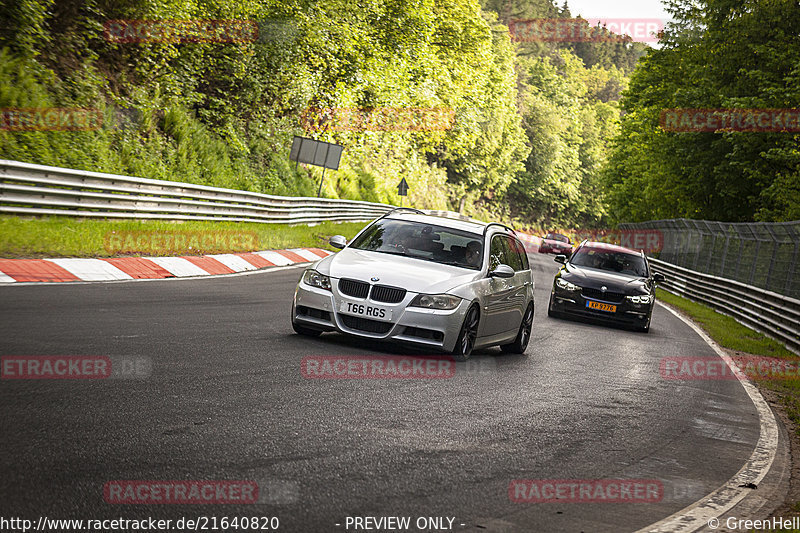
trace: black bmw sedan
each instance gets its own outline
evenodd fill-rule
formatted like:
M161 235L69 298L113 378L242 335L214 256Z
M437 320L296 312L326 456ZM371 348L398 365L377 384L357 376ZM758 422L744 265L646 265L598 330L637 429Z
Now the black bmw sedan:
M552 317L563 317L567 315L617 323L645 332L649 330L652 312L655 302L655 283L665 280L661 273L652 273L644 253L619 246L598 242L583 241L568 259L563 255L556 255L555 261L563 264L555 276L548 308L548 315Z

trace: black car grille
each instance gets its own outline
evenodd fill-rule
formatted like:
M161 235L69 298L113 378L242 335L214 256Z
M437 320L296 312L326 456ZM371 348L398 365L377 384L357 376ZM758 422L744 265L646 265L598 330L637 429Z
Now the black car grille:
M397 303L402 301L405 297L407 291L404 289L380 285L376 285L372 288L371 297L374 301L389 303Z
M407 291L401 288L393 287L382 285L376 285L371 287L368 283L361 281L349 279L341 279L338 284L339 292L345 295L357 298L366 298L369 294L374 301L386 303L399 303L405 298Z
M404 334L408 336L416 337L426 339L431 339L437 341L441 341L444 336L442 332L421 328L407 326L404 330Z
M358 298L366 298L369 293L370 285L367 283L359 281L347 279L339 279L338 288L341 293L350 296Z
M340 315L343 322L348 328L365 332L383 334L388 332L394 324L387 322L382 322L349 315Z
M604 292L598 289L588 288L583 288L582 293L583 297L588 298L601 300L605 301L616 302L622 302L626 296L624 294L615 292L610 292L608 291Z

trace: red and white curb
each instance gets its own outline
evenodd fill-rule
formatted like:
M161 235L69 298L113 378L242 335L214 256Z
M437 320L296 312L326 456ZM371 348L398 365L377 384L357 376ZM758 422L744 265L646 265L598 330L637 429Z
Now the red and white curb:
M50 282L105 281L173 278L218 275L258 270L263 268L313 262L333 253L317 248L296 248L292 249L242 253L220 254L197 256L163 257L73 258L39 259L0 259L0 285L21 282Z

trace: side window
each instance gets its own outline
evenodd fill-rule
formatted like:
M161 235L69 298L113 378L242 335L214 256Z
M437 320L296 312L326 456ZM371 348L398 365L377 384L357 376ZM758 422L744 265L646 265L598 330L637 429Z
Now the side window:
M509 236L509 245L511 250L516 253L519 257L520 263L520 268L515 268L515 270L527 270L530 268L526 252L523 245L520 241L515 238Z
M507 247L505 235L500 234L494 236L491 242L489 264L489 271L495 270L500 264L508 264L507 256L506 255Z
M515 270L513 271L519 271L523 270L522 260L517 249L516 240L512 237L506 235L507 258L508 262L507 264Z

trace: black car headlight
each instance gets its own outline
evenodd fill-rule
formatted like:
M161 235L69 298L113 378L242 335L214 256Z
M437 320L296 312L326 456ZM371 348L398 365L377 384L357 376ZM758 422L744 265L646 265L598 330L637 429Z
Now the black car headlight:
M626 299L632 303L637 304L650 304L653 300L653 295L636 295L634 296L627 296Z
M451 310L457 308L462 299L453 295L443 294L427 295L429 294L418 294L408 306L414 307L418 307L430 309Z
M330 277L322 274L317 271L312 269L309 269L304 272L302 279L304 283L310 286L319 288L330 291L331 290Z
M561 278L557 278L555 281L556 285L560 288L569 291L577 291L582 288L572 283Z

